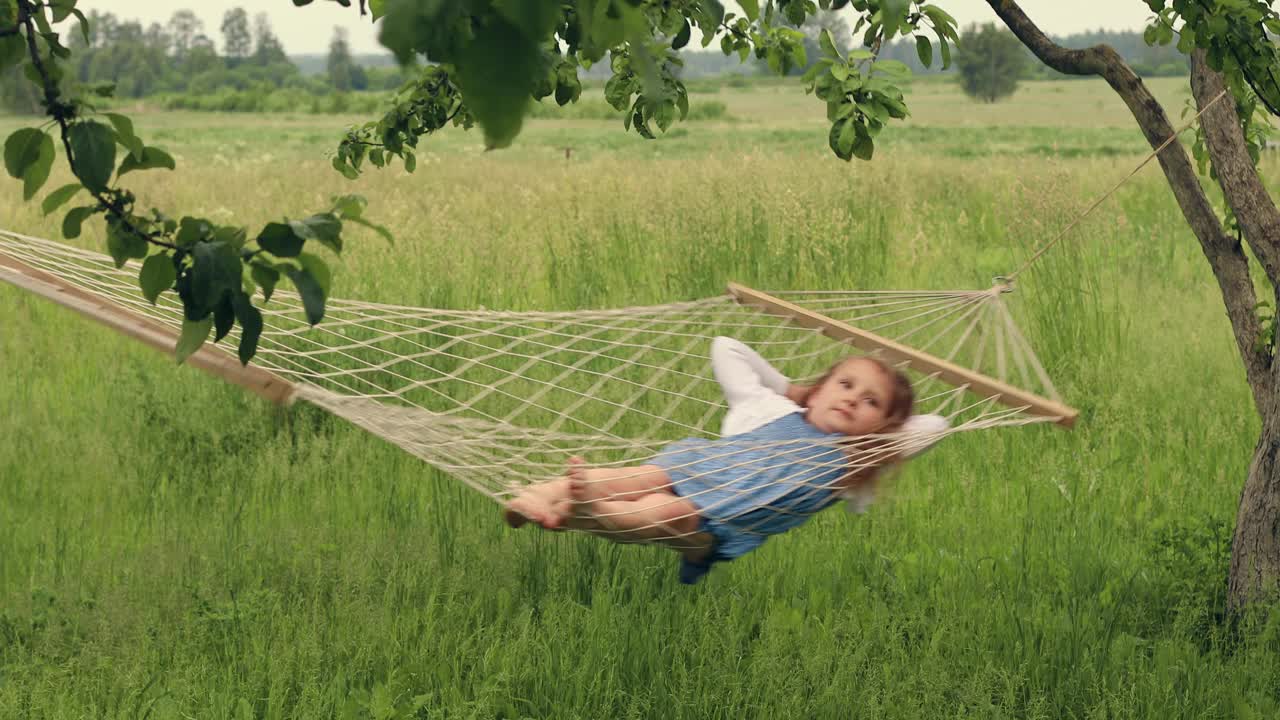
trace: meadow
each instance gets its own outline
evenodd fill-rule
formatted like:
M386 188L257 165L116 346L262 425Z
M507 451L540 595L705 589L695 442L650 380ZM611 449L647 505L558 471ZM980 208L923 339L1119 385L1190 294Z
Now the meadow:
M15 288L0 290L0 718L1264 718L1280 716L1280 613L1229 620L1223 613L1230 532L1258 425L1214 279L1155 165L1135 177L1022 279L1010 304L1065 399L1083 412L1075 430L1039 427L967 433L911 463L866 516L830 511L691 587L679 585L671 552L503 526L494 503L383 441L304 404L281 411ZM397 244L354 232L335 270L334 295L422 307L568 309L663 303L721 293L729 280L772 289L989 287L1130 170L1149 150L1119 100L1099 81L1028 82L1009 102L979 106L945 83L918 81L907 98L914 117L886 132L872 162L842 163L828 151L822 106L793 85L767 83L692 96L725 105L722 117L677 125L664 139L644 142L611 120L534 118L512 149L484 153L478 133L445 132L422 145L416 174L395 167L346 181L328 166L342 127L366 117L137 113L139 135L175 154L179 170L129 176L143 206L255 226L324 209L330 196L356 191L370 197L369 217L391 228ZM6 180L0 210L5 229L57 239L59 225ZM1188 93L1175 79L1151 83L1175 119ZM0 117L0 136L30 121ZM97 226L76 242L102 248ZM1274 182L1280 165L1265 156L1264 175Z

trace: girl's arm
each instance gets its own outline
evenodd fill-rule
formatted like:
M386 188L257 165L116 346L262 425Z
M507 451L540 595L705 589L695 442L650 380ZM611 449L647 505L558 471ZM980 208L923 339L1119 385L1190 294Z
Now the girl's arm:
M800 405L807 390L794 385L755 351L739 341L720 335L712 340L711 357L714 376L724 391L728 404L732 407L766 392L784 396Z

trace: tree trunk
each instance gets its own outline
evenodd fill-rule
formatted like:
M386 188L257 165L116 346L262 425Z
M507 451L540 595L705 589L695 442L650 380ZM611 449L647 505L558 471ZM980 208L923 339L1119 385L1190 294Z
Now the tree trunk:
M1235 611L1254 601L1274 599L1280 589L1280 414L1274 404L1265 414L1262 430L1239 503L1236 528L1233 534L1228 593L1228 607Z
M1225 232L1181 145L1173 143L1158 156L1179 207L1196 236L1218 282L1237 347L1263 427L1238 508L1229 577L1228 606L1233 610L1280 594L1280 381L1270 348L1260 348L1257 342L1262 329L1256 312L1257 296L1241 241ZM1280 214L1264 189L1250 158L1230 96L1205 109L1225 88L1221 75L1207 67L1202 50L1192 55L1192 83L1209 152L1220 184L1244 234L1274 286L1280 284ZM1101 76L1127 104L1153 149L1175 132L1161 106L1114 50L1104 45L1071 51L1051 42L1012 0L986 0L1004 23L1041 61L1063 73Z
M1239 504L1232 546L1227 606L1236 610L1253 601L1274 597L1280 589L1280 413L1280 393L1275 375L1277 368L1269 357L1245 357L1245 362L1255 364L1249 377L1263 425ZM1246 146L1234 108L1223 101L1203 114L1205 140L1221 189L1254 253L1274 285L1280 275L1280 213L1260 180ZM1195 50L1191 58L1191 85L1198 105L1203 108L1226 87L1221 75L1208 67L1204 50Z

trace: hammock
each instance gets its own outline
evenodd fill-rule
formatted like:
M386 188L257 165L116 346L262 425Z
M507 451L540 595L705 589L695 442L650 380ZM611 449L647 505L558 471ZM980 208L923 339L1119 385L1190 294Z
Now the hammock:
M834 444L819 462L856 468L880 462L889 452L909 455L952 433L1041 422L1070 425L1077 413L1065 406L1003 301L1008 285L979 290L760 292L735 285L723 296L654 306L563 312L525 312L431 309L330 298L323 323L309 326L298 295L279 289L263 310L265 326L254 362L245 369L234 356L235 333L220 346L206 346L186 361L278 402L307 401L380 436L503 504L528 485L561 476L568 456L583 456L598 466L641 465L666 444L683 437L717 438L726 403L710 371L709 348L712 337L723 334L746 342L791 379L813 378L850 353L872 353L912 376L919 412L947 417L947 430L883 435L873 450L860 454ZM170 353L182 325L182 306L170 293L152 307L137 291L137 263L117 269L109 256L0 230L0 279L54 300ZM778 447L780 463L795 448ZM739 451L725 438L724 455Z

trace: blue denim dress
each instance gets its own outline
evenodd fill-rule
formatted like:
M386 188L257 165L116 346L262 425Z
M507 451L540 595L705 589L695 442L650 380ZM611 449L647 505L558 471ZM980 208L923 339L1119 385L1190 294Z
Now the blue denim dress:
M784 416L751 431L720 439L685 439L667 446L651 462L663 468L671 478L673 492L695 504L701 517L699 529L714 538L709 555L697 563L681 561L680 581L691 585L708 572L714 562L732 560L760 546L767 538L803 524L812 515L839 500L840 481L849 471L847 456L838 443L845 435L824 433L808 423L799 411Z

